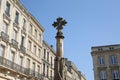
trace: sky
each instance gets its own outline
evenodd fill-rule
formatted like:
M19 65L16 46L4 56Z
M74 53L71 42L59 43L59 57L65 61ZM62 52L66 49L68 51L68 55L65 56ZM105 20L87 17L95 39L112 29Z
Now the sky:
M45 30L44 35L44 39L49 45L53 45L55 50L56 43L56 39L55 38L57 30L52 26L52 24L55 20L56 22L56 18L61 17L67 21L68 23L64 27L63 32L65 37L64 40L64 56L73 62L82 73L85 74L87 80L94 80L93 66L91 52L91 47L95 46L99 46L115 44L120 44L120 0L21 0L22 3L26 8L39 22L43 27Z

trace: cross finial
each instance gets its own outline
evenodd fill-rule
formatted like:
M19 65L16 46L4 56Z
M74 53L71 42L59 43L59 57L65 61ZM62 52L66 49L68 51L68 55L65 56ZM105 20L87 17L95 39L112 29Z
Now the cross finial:
M58 31L63 29L63 25L64 27L66 23L67 24L66 20L63 20L63 18L59 17L55 20L58 20L51 25L55 27L53 28L56 28Z

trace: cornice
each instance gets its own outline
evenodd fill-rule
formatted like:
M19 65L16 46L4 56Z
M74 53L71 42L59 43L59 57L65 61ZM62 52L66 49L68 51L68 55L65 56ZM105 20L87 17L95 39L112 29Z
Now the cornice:
M115 49L111 50L107 50L99 51L95 51L91 52L92 57L94 55L95 55L107 53L116 53L120 52L120 49Z
M55 50L50 46L49 46L47 42L43 40L43 45L45 45L45 47L49 48L51 52L52 51L54 54L55 56Z
M20 1L21 0L10 0L13 4L13 5L17 4L15 5L18 6L20 11L21 11L22 14L25 13L29 21L29 19L30 19L35 22L36 26L37 24L38 26L42 31L43 32L44 32L44 28L42 26L34 16L28 11Z

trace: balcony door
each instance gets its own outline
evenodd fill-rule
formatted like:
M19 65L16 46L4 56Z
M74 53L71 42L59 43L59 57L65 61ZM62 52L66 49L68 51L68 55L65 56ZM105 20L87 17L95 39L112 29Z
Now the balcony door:
M10 61L14 62L15 52L11 51L9 58Z
M7 33L8 25L7 23L3 22L2 29L3 32L6 33Z
M4 53L5 49L4 46L0 45L0 57L2 57Z

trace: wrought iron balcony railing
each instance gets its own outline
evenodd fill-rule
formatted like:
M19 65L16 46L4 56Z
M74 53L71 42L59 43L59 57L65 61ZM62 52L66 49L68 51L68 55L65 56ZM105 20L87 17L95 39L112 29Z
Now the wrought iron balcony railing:
M15 72L19 72L25 74L26 68L23 67L7 59L0 56L0 65L4 66L11 69L17 71Z
M26 31L25 25L24 27L23 25L22 30Z
M26 74L33 77L40 79L44 78L43 77L40 73L35 71L35 70L30 69L26 69Z
M24 53L26 52L26 48L22 45L20 47L21 52Z
M9 37L5 32L1 32L1 37L4 42L9 42Z
M16 40L12 39L11 41L14 48L18 48L18 42Z
M50 80L54 80L54 77L52 76L50 76Z
M3 66L3 67L7 67L7 69L10 69L15 71L15 72L24 74L28 76L31 76L35 78L42 79L43 80L43 76L38 72L35 71L31 69L25 68L9 60L5 58L0 56L0 67Z
M7 11L5 11L5 14L9 17L10 17L10 13Z
M19 24L18 22L14 22L13 25L15 27L19 30L20 29Z

